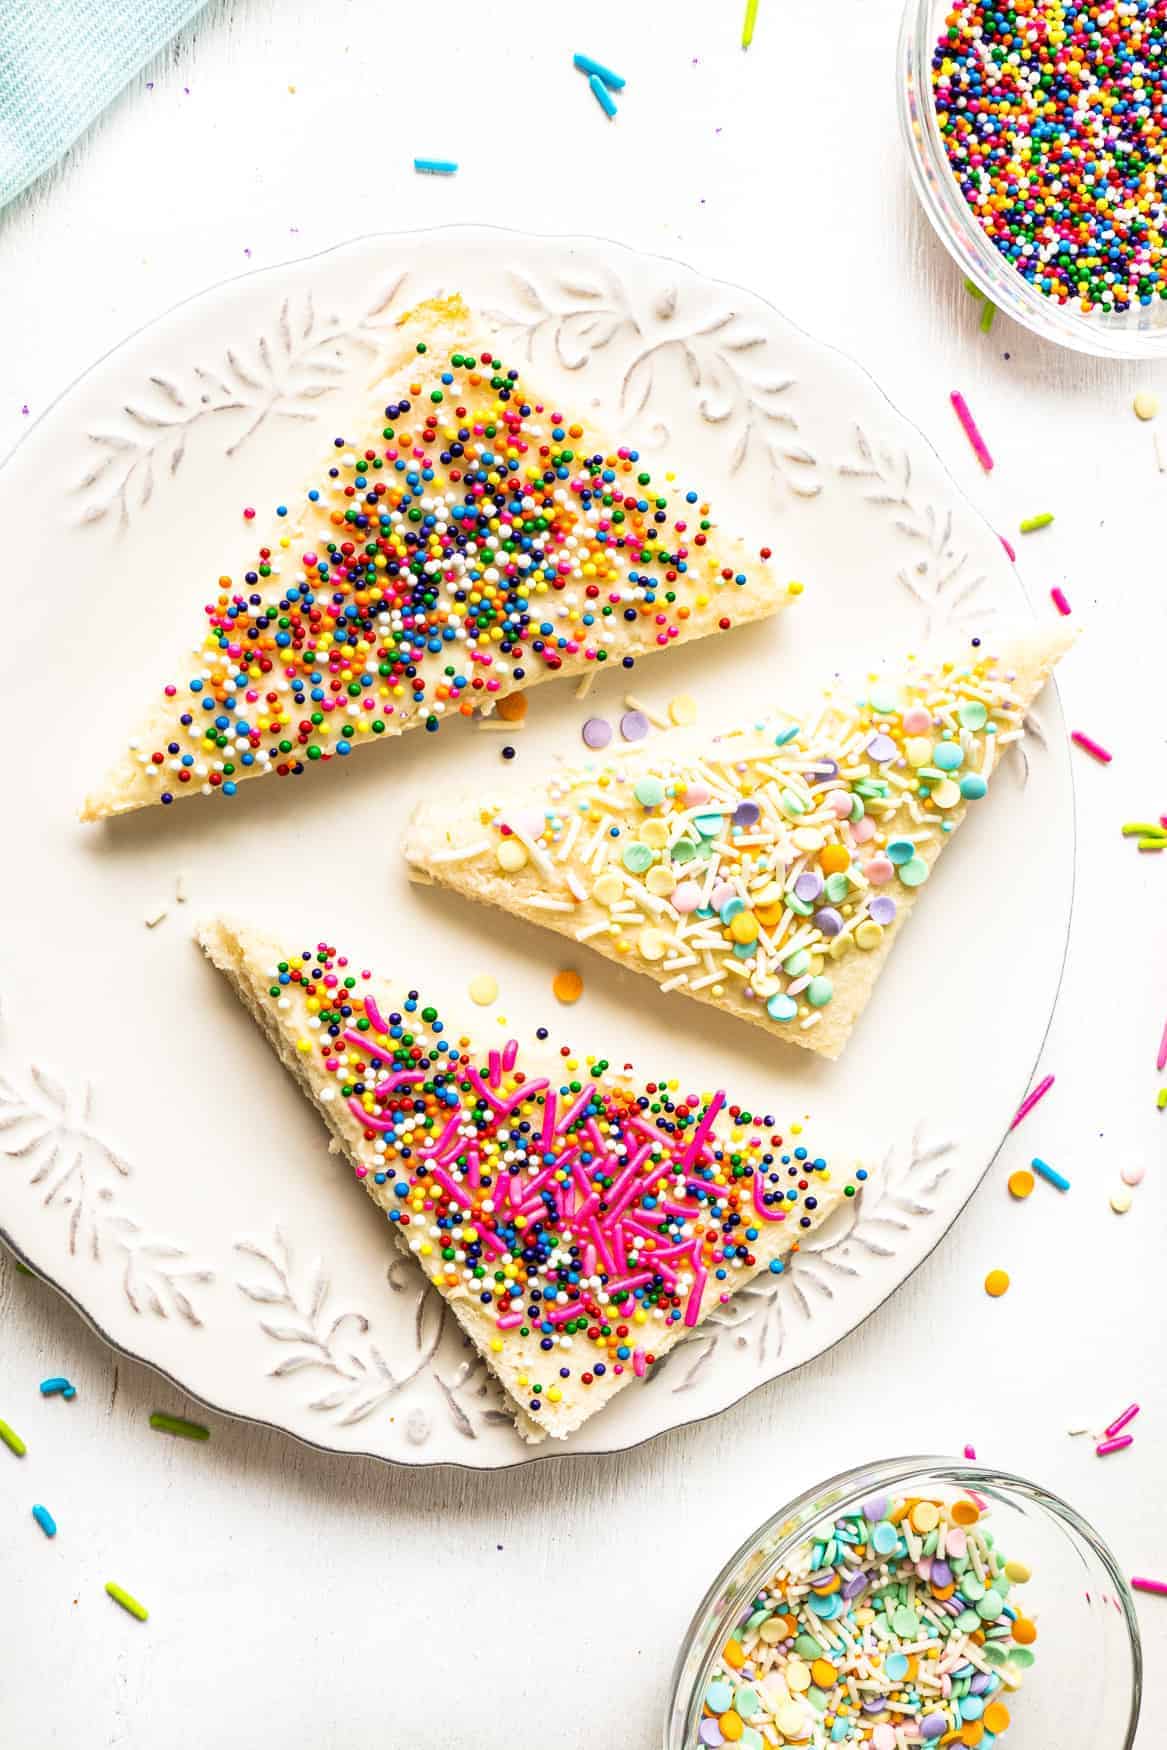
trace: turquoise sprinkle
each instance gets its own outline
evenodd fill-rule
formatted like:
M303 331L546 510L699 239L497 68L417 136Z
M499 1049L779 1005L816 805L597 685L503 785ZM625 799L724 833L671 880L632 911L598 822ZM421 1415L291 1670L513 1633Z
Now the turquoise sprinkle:
M451 175L457 172L458 168L457 162L444 160L420 158L414 158L414 170L421 173L439 175Z
M51 1538L55 1537L57 1530L57 1526L53 1517L43 1505L37 1504L32 1507L32 1515L46 1537Z
M588 79L589 86L596 100L609 118L615 117L617 111L616 104L603 80L597 75L593 74Z
M575 68L597 78L613 92L625 88L626 80L589 56L577 53L573 57L573 64Z
M779 732L774 739L774 745L780 747L786 745L798 736L800 729L800 725L794 724Z

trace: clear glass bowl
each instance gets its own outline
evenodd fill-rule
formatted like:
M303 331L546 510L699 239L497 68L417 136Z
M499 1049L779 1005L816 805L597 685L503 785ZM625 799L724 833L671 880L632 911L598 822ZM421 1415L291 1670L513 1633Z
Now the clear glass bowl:
M840 1474L777 1511L733 1556L711 1586L694 1617L675 1666L663 1750L691 1750L697 1745L703 1699L715 1660L747 1614L757 1592L779 1562L837 1518L854 1510L871 1495L888 1494L953 1499L972 1490L991 1504L990 1526L1002 1551L1033 1570L1024 1596L1040 1627L1036 1661L1010 1705L1014 1722L1000 1743L1013 1750L1131 1750L1141 1703L1142 1655L1133 1599L1112 1555L1097 1533L1067 1504L1032 1482L981 1466L939 1458L902 1458L875 1463Z
M1161 301L1123 313L1084 313L1075 305L1061 305L1032 287L992 245L967 203L950 168L938 128L931 84L931 57L950 6L945 0L906 0L898 46L898 109L914 183L926 214L961 270L1003 311L1040 336L1083 353L1121 358L1150 359L1167 357L1167 303Z

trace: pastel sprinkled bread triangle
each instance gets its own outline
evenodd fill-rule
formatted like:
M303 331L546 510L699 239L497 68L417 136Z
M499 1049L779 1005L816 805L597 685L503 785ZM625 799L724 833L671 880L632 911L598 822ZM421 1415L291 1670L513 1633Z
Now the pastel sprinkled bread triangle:
M967 811L992 793L991 776L1004 749L1022 736L1024 715L1074 635L1060 627L1001 646L968 647L947 659L919 660L886 679L870 675L855 692L831 688L808 721L778 716L762 725L717 735L677 732L660 736L634 755L591 761L559 772L545 785L509 786L471 796L441 794L416 808L403 847L414 879L443 885L542 925L654 979L663 990L707 1002L806 1049L834 1059L842 1050L935 863Z
M82 820L93 820L196 794L229 796L259 775L296 776L419 726L435 731L447 717L471 715L541 681L618 664L772 614L790 598L764 561L718 530L702 497L655 462L650 472L630 445L589 426L500 359L483 326L456 296L422 304L399 320L375 389L321 456L306 490L288 493L245 576L209 581L189 605L193 646L171 671L128 747L83 805Z
M198 938L323 1117L352 1169L502 1385L520 1433L528 1440L567 1436L627 1385L650 1383L654 1362L760 1273L782 1274L786 1259L867 1176L862 1166L851 1175L816 1152L814 1136L714 1094L673 1095L668 1076L642 1079L595 1058L581 1062L540 1041L480 1044L400 979L382 982L322 943L307 953L250 926L215 917L202 925Z

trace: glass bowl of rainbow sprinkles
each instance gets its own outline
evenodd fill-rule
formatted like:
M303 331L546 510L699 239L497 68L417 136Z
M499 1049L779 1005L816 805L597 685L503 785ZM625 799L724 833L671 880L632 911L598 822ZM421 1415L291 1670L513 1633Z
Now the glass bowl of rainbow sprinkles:
M965 0L907 0L898 43L898 105L915 186L926 213L968 281L987 300L1039 335L1081 352L1131 359L1167 356L1167 0Z
M839 1475L779 1510L738 1550L712 1584L694 1618L674 1670L663 1750L832 1750L912 1750L934 1746L983 1750L1129 1750L1134 1743L1141 1696L1141 1652L1132 1596L1104 1542L1071 1507L1034 1483L986 1467L943 1459L908 1458L871 1464Z

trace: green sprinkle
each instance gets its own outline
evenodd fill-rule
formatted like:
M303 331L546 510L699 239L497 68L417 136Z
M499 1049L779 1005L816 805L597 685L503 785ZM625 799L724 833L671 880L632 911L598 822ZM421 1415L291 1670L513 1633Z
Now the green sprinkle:
M758 0L747 0L742 32L741 45L743 49L748 49L752 42L755 29L758 6Z
M1025 534L1039 530L1048 526L1053 523L1054 517L1052 513L1041 513L1023 520L1019 526L1021 533Z
M996 306L986 298L981 315L979 325L980 331L985 334L989 333L992 327L996 312Z
M150 1425L153 1430L196 1441L207 1441L210 1437L210 1431L207 1427L181 1418L154 1411L149 1418Z
M114 1582L107 1582L105 1588L106 1593L127 1612L137 1620L143 1622L148 1619L148 1610L135 1598Z
M7 1422L0 1420L0 1438L16 1456L22 1456L27 1452L26 1444Z
M1167 838L1167 831L1157 822L1132 822L1123 824L1121 831L1123 836L1145 835L1150 838Z
M968 276L963 277L963 284L966 291L970 296L979 301L983 299L984 295L980 289Z
M1157 1108L1161 1111L1167 1108L1167 1087L1160 1088L1157 1098Z

